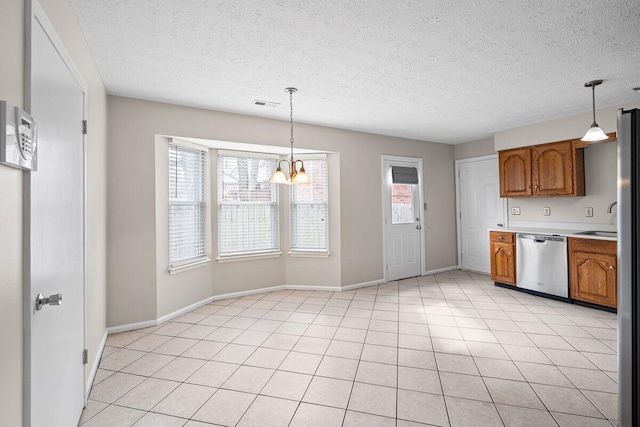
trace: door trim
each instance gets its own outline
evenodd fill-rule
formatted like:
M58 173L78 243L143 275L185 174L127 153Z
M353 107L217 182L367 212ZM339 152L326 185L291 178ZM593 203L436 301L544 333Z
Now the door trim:
M385 214L385 170L384 165L385 161L393 161L418 162L419 190L419 204L422 208L421 210L422 214L421 216L422 228L419 233L420 237L420 270L423 277L426 273L426 268L425 227L426 221L425 221L424 198L423 160L420 158L386 155L381 155L381 193L382 225L383 247L383 279L386 284L387 280L387 242L386 233Z
M23 171L23 178L23 338L23 426L31 427L31 415L32 409L31 398L31 313L33 306L31 299L31 221L31 171ZM25 111L30 113L32 108L32 82L33 30L36 25L40 25L71 74L83 96L83 121L88 118L88 86L72 60L41 5L37 0L25 0L24 90L25 97L24 102ZM88 252L87 237L87 135L83 134L83 285L83 348L87 348L87 256ZM87 380L87 369L83 366L83 394L84 398L83 407L87 403L90 384Z
M460 209L461 203L460 178L460 164L489 160L498 160L498 153L495 154L482 156L462 159L455 160L455 180L456 202L456 221L457 255L457 260L459 269L463 269L462 260L462 234L461 213ZM508 199L502 198L504 222L504 228L508 229L509 225L508 206Z

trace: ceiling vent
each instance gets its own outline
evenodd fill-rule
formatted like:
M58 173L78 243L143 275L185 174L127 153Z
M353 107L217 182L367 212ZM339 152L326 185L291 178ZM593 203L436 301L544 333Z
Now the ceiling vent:
M253 99L252 104L263 107L277 107L281 104L280 103L268 101L257 100L254 100Z

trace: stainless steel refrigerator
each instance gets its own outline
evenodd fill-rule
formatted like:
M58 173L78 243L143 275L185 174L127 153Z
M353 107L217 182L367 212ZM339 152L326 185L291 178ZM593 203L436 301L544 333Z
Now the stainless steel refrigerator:
M619 427L634 427L640 425L640 396L638 388L640 381L640 288L638 284L638 267L640 259L640 248L638 244L640 236L640 109L618 110L617 134L618 144L618 292L618 343L619 379L618 383L619 409Z

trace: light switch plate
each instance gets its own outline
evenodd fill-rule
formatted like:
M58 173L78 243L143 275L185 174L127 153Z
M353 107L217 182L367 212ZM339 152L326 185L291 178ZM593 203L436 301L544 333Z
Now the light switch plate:
M520 215L520 208L518 207L512 207L511 210L511 214L514 215Z
M593 217L593 208L591 207L585 207L585 217Z
M544 216L549 216L551 215L550 211L550 207L545 207L544 206L543 211Z

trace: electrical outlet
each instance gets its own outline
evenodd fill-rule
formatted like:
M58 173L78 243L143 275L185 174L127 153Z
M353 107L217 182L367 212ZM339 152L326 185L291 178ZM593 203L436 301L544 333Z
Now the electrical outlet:
M585 207L585 217L593 217L593 208L591 207Z
M520 215L520 208L518 207L512 207L511 210L511 214L514 215Z
M543 211L544 216L549 216L551 215L550 208L551 207L545 207L544 206Z

